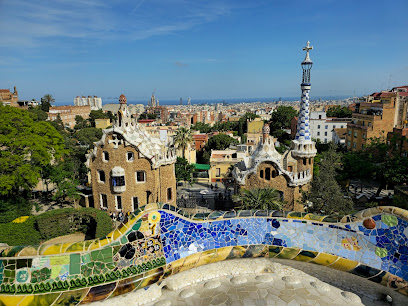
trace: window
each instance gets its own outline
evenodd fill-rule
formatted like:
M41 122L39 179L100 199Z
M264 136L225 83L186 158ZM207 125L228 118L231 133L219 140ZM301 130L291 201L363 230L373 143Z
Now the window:
M125 186L125 177L123 176L112 176L112 185L115 186Z
M265 171L265 178L266 180L270 180L271 176L271 169L270 168L266 168Z
M325 125L325 129L328 129L328 125Z
M322 119L322 115L319 115L319 119Z
M167 188L167 200L170 201L172 200L172 188L170 187L171 188Z
M100 194L100 204L101 208L108 208L107 195L105 194Z
M277 173L274 169L272 172L272 178L275 178L277 175Z
M133 161L134 159L134 153L132 152L127 152L127 161Z
M306 165L306 158L303 158L303 165Z
M356 149L356 143L353 143L353 148Z
M366 138L366 134L364 132L362 135L363 140L364 139Z
M146 181L146 176L144 171L137 171L136 174L136 181L137 183L141 183Z
M351 130L348 130L348 135L351 136Z
M318 125L317 128L320 129L320 125Z
M262 170L260 170L260 178L263 178L264 176L264 171Z
M104 171L100 170L98 170L98 179L99 183L105 183L105 179L106 180Z
M121 196L115 196L116 208L118 210L122 210L122 200Z
M348 140L347 146L350 147L351 146L351 142L349 141Z
M343 125L341 125L340 128L343 128Z
M216 177L220 177L220 168L216 168Z
M320 136L320 132L317 132L317 136Z
M138 197L134 197L132 198L133 206L133 211L136 211L137 210L139 206Z
M288 166L288 172L292 172L293 167L292 166Z
M325 138L324 141L324 143L327 143L327 138Z
M371 122L368 122L368 127L372 126L371 125Z
M109 162L109 153L105 151L103 153L103 161L107 162L108 160Z
M325 132L324 136L327 136L327 132Z
M357 138L357 132L354 132L354 138Z

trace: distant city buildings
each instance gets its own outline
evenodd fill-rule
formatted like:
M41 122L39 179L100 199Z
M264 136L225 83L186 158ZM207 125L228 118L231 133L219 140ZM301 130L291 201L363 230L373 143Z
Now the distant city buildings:
M80 97L81 96L76 96L78 97L74 98L74 105L77 106L90 106L91 108L91 110L97 110L102 109L102 100L100 97L94 96L87 96L89 97L84 96Z

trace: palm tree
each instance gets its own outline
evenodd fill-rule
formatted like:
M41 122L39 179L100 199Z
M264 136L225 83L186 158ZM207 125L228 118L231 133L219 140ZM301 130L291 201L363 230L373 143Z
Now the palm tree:
M176 132L176 134L174 138L174 144L175 144L177 148L181 148L182 150L183 158L185 158L185 150L192 141L193 141L192 137L191 130L186 128L187 127L180 127Z
M234 201L241 202L241 205L237 208L245 210L255 209L262 210L282 210L284 204L281 200L279 192L273 188L258 188L254 189L242 189L240 194L234 196Z
M51 94L46 94L43 96L43 100L46 102L50 103L50 104L54 102L55 102L55 100L52 96Z
M51 103L55 102L55 100L52 96L51 94L45 94L41 99L41 109L46 112L48 112L50 107L51 107Z

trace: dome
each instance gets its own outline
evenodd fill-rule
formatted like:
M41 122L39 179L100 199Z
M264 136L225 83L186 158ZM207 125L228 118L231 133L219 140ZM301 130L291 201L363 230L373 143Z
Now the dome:
M126 96L122 94L119 98L119 103L122 104L127 104L127 100Z

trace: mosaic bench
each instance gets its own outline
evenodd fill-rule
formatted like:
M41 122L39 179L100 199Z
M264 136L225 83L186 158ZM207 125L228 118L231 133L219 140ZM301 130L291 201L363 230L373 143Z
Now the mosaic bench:
M149 204L130 215L129 219L106 237L94 240L52 245L7 247L0 254L0 305L74 305L107 299L158 283L170 275L209 263L236 258L263 257L274 257L314 263L349 272L389 287L408 296L408 211L393 207L380 207L372 208L338 219L331 217L295 212L269 211L234 211L192 215L167 204Z

